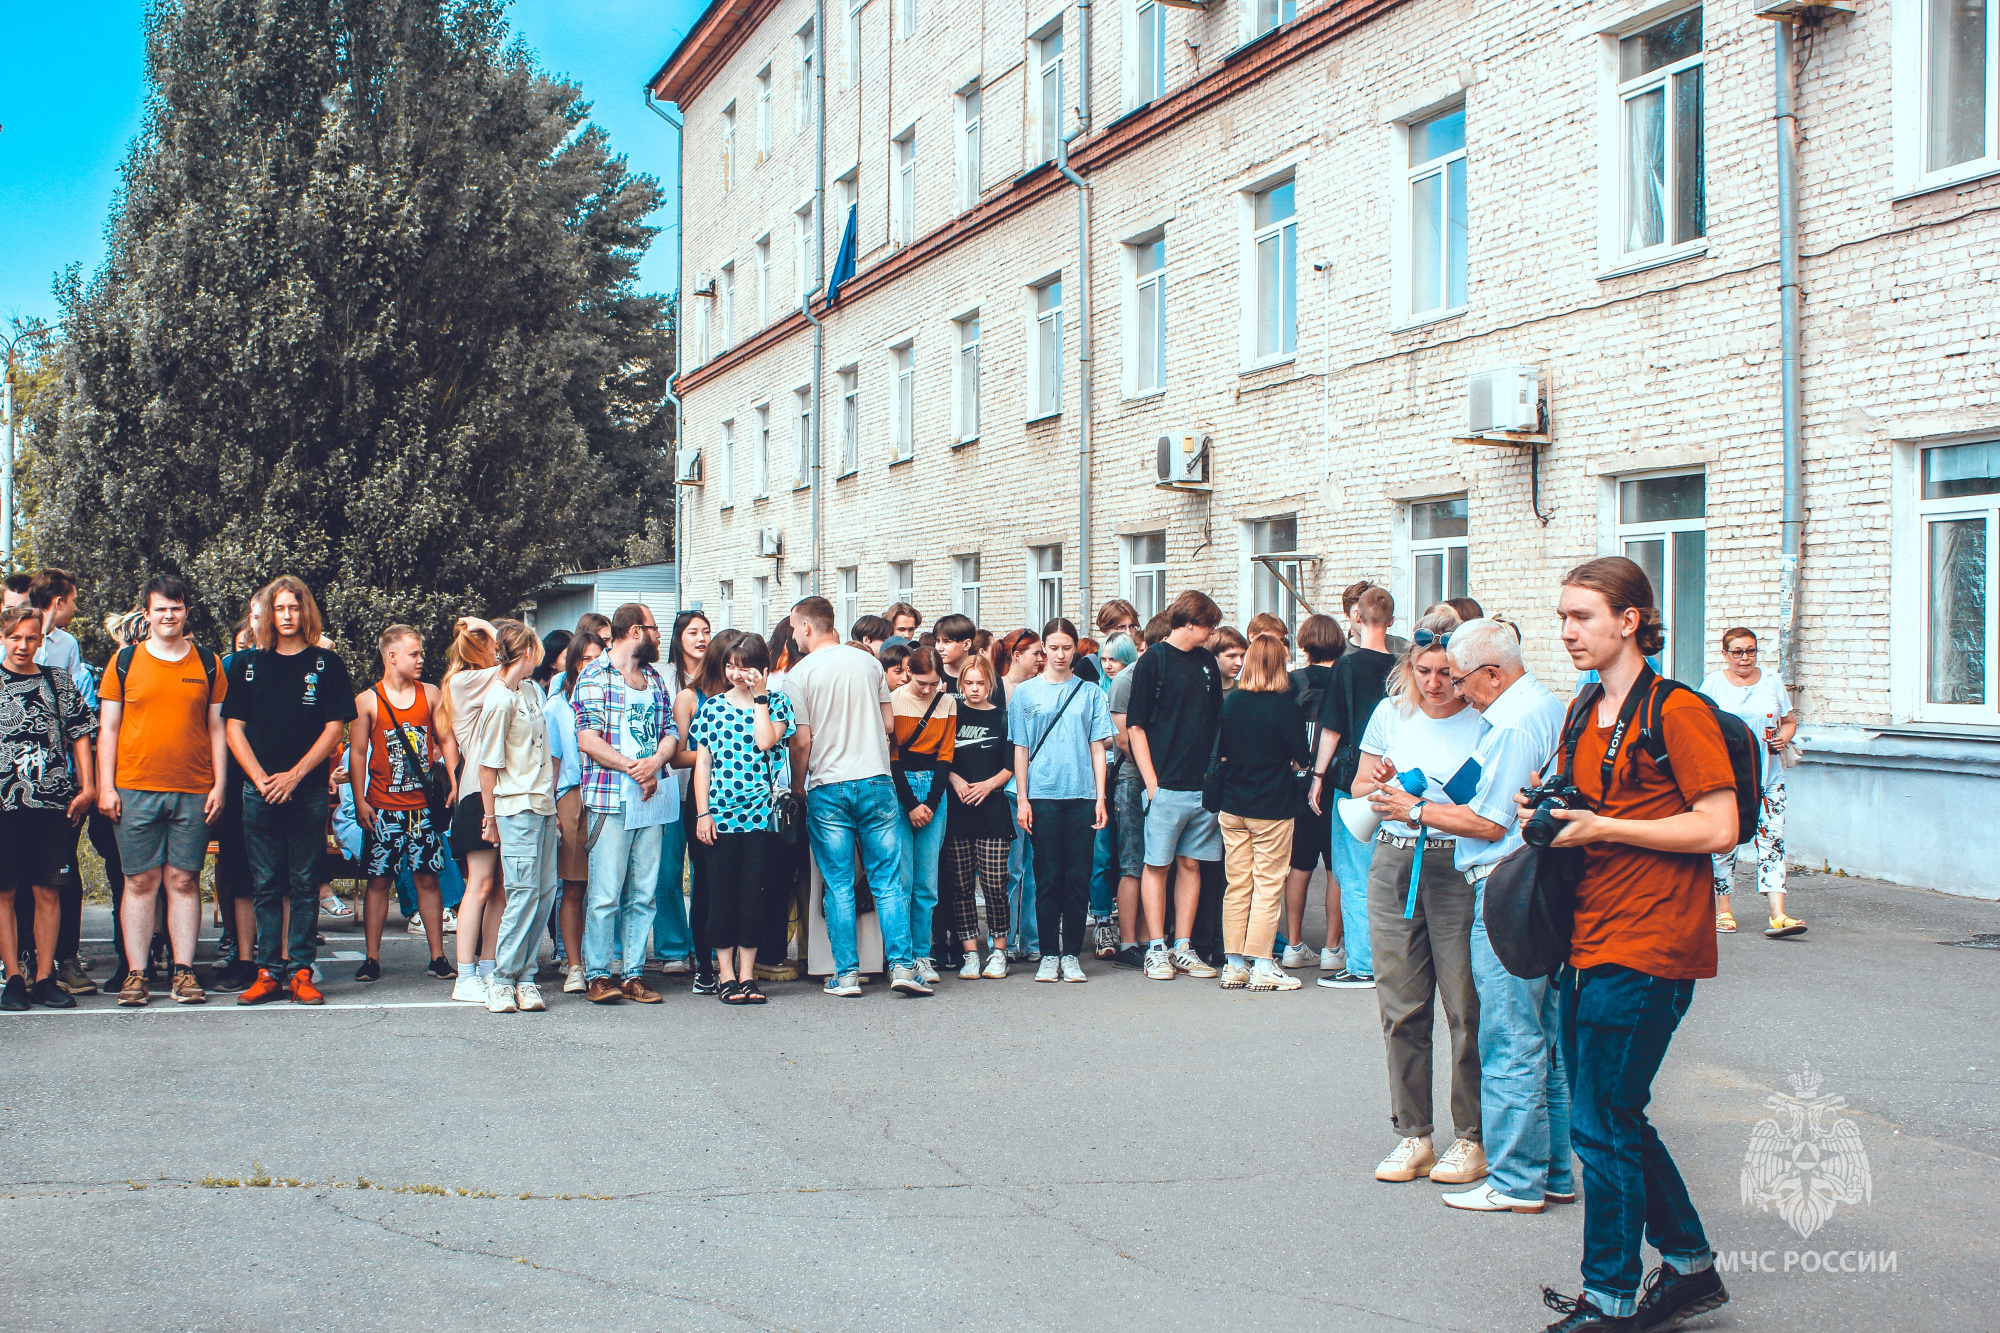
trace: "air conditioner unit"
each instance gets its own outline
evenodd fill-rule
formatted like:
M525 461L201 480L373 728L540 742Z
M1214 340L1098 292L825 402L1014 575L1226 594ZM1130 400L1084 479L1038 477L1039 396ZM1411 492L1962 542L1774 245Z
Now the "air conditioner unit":
M1468 434L1478 435L1496 431L1533 433L1539 429L1539 369L1531 366L1510 366L1477 371L1468 376Z
M782 554L782 540L780 531L775 528L759 528L758 533L758 554L763 557L776 558Z
M1156 478L1160 487L1206 489L1210 481L1209 455L1211 439L1196 428L1161 435L1157 442Z
M694 277L694 283L691 294L696 296L711 297L715 296L715 289L712 277L708 271L697 271Z
M700 486L704 481L701 451L697 448L690 447L680 449L676 452L675 479L678 484Z

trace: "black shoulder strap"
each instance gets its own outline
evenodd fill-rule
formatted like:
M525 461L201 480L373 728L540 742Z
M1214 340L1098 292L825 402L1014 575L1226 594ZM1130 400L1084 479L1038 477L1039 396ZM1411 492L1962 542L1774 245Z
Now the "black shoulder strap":
M120 686L121 700L126 692L127 679L136 645L129 645L120 649L115 660L115 671ZM212 689L213 677L211 673L210 682Z
M1085 682L1078 680L1073 685L1072 689L1063 699L1061 704L1054 714L1049 724L1030 751L1029 762L1031 764L1060 722L1063 716Z
M948 693L941 686L921 718L912 736L913 743L919 739L923 730L931 719L942 699ZM942 738L930 754L930 758L936 758L942 747ZM920 754L924 752L913 749L905 752L906 756L912 753Z
M1565 724L1559 749L1562 764L1561 773L1566 779L1573 771L1575 749L1590 715L1603 692L1600 682L1590 682L1581 689L1571 705Z
M1646 712L1642 720L1641 739L1644 748L1662 771L1671 774L1671 764L1664 736L1663 717L1664 701L1676 690L1689 688L1680 682L1663 677L1656 679L1656 685L1649 698Z
M212 652L196 644L195 649L203 666L209 690L212 695L216 681L218 668L217 658ZM121 674L121 690L123 686L123 679Z

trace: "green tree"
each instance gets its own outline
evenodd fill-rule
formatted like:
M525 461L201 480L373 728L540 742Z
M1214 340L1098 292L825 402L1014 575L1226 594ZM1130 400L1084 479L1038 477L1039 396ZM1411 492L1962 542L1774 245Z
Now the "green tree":
M32 531L37 550L72 566L108 606L126 605L148 573L177 570L197 588L197 628L211 635L231 623L255 588L284 571L303 577L320 597L329 631L360 666L384 624L407 620L438 640L458 614L506 612L563 568L615 559L671 496L671 434L661 402L672 350L670 302L634 290L635 266L657 230L643 221L662 201L657 183L612 154L575 86L544 74L507 34L499 0L159 0L148 14L149 99L144 127L127 160L101 272L63 284L65 338L54 424L41 443Z

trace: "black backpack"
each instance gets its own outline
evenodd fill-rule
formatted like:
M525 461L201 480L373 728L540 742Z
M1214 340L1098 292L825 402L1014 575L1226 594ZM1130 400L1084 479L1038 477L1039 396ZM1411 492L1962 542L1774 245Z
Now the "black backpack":
M1639 742L1662 772L1671 775L1671 762L1667 752L1662 725L1663 704L1674 691L1686 691L1702 701L1718 724L1734 775L1737 812L1737 843L1747 841L1755 830L1762 809L1764 746L1742 719L1718 706L1715 701L1677 680L1657 678L1640 716ZM1600 684L1591 684L1579 695L1579 704L1587 700L1593 708L1602 688Z
M121 699L125 692L128 673L136 650L136 644L122 648L115 657L114 668L120 685ZM195 644L195 650L204 669L210 693L213 693L218 667L217 658L208 650Z

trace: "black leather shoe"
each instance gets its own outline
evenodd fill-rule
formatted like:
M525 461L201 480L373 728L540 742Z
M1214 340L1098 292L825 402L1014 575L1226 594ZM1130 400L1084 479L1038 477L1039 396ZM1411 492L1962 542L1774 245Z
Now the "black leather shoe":
M0 987L0 1011L13 1012L28 1011L31 1007L27 984L19 974L8 976L2 989Z
M1716 1270L1712 1266L1685 1276L1664 1263L1650 1274L1643 1288L1633 1326L1637 1333L1661 1333L1679 1327L1684 1320L1712 1311L1729 1301L1729 1296Z
M76 1007L76 1001L67 991L63 989L53 975L43 978L34 985L32 992L32 1000L43 1007L54 1009L72 1009Z
M1543 1333L1634 1333L1636 1323L1631 1319L1603 1314L1584 1294L1570 1299L1545 1286L1542 1292L1544 1304L1564 1317L1545 1327Z

